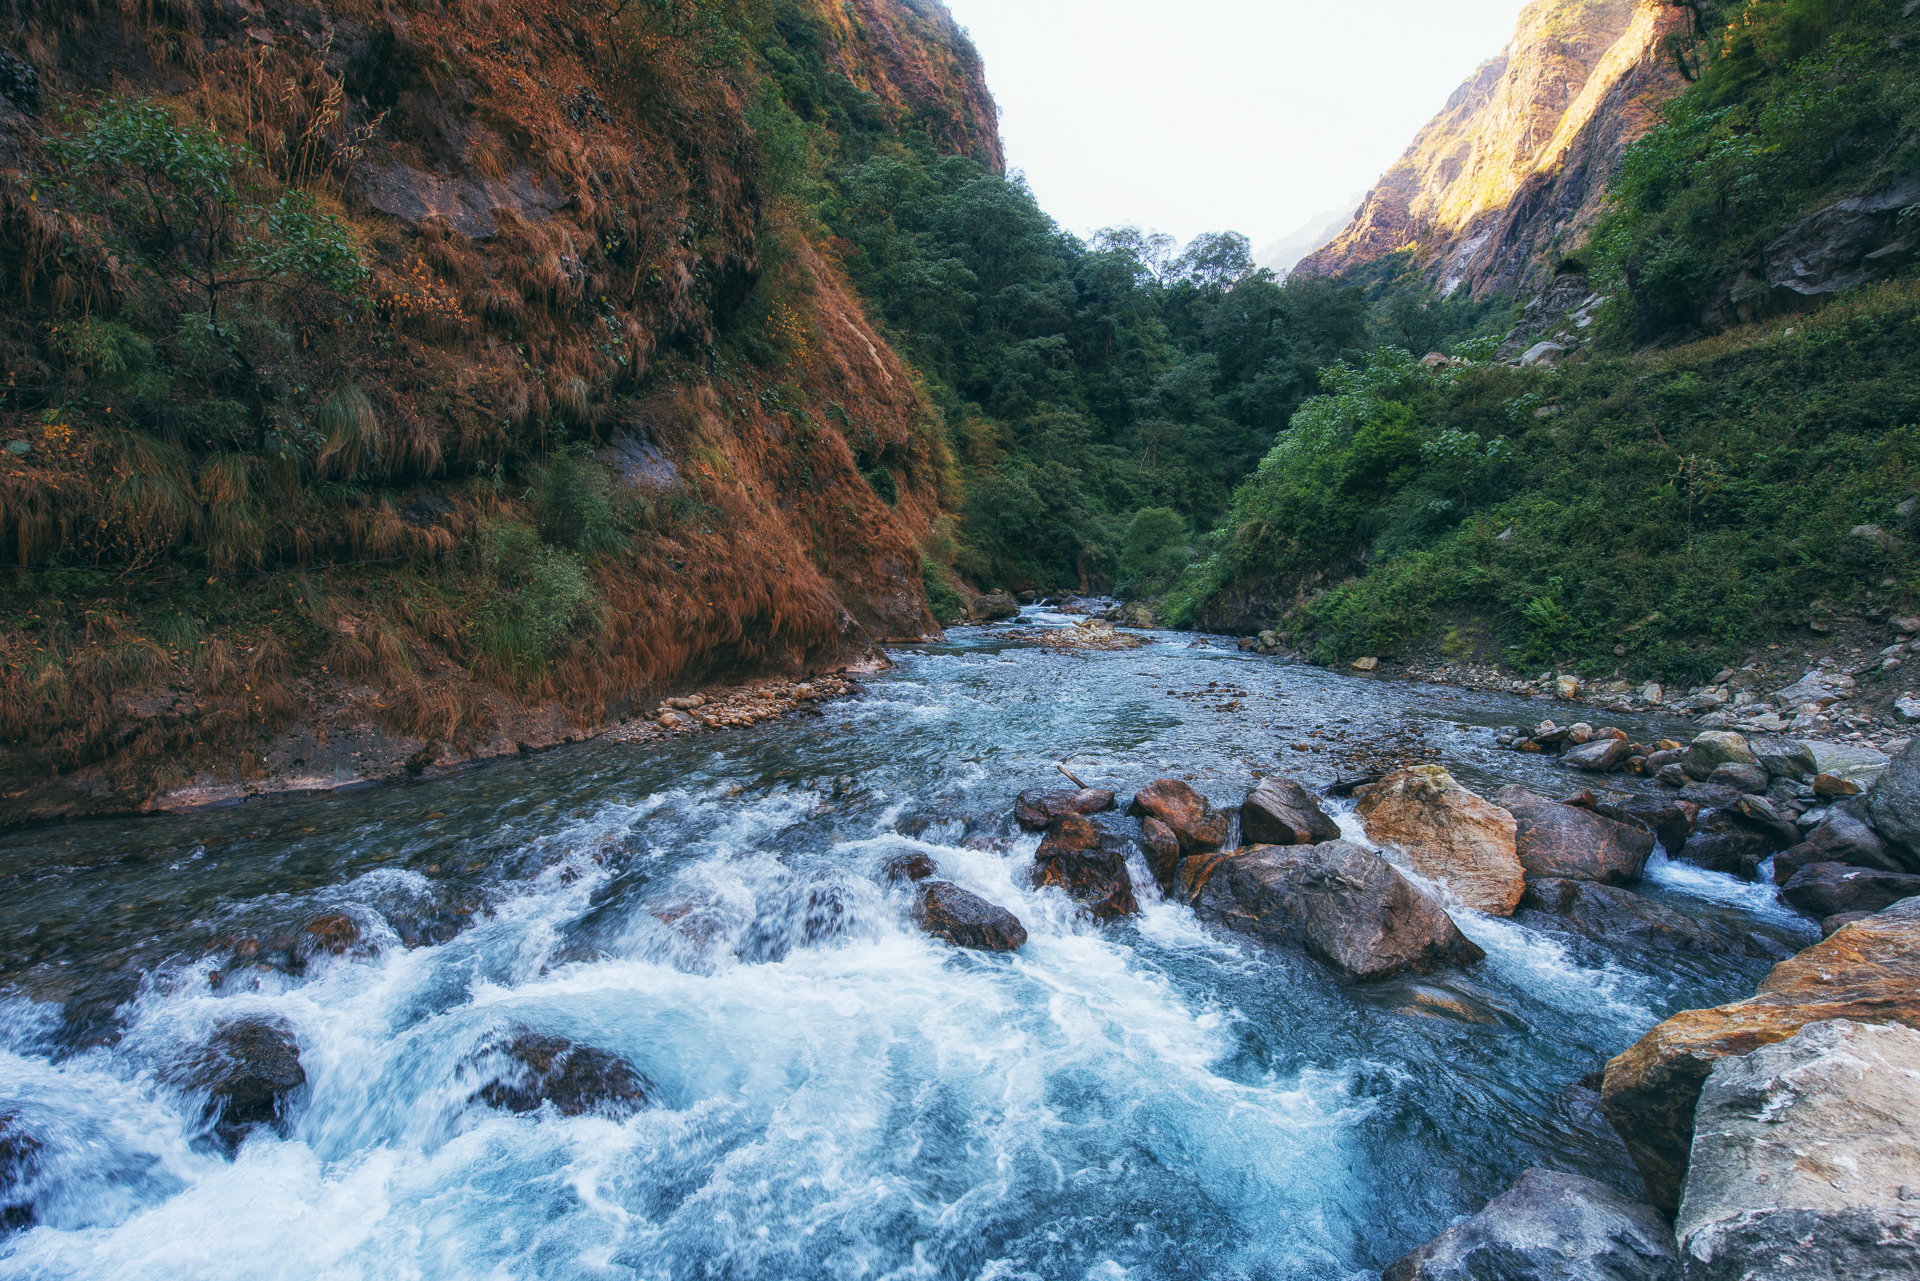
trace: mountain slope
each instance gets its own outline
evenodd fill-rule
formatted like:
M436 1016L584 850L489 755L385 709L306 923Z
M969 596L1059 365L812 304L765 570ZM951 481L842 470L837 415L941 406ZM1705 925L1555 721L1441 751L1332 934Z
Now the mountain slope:
M425 0L402 11L365 0L286 8L252 3L86 7L22 0L0 70L0 273L5 291L0 534L17 569L4 587L0 821L110 812L428 771L601 731L695 681L844 665L879 639L928 633L918 547L941 514L950 462L924 396L850 291L807 212L823 169L889 148L1000 164L999 138L978 58L943 7L921 0L657 0L608 7L555 0Z
M1465 287L1475 298L1537 286L1551 275L1556 257L1572 248L1601 214L1607 183L1627 146L1653 126L1657 108L1684 84L1662 44L1682 27L1684 10L1653 0L1536 0L1522 12L1511 44L1467 79L1379 182L1345 231L1298 266L1300 272L1334 277L1397 252L1413 251L1429 284L1446 295Z

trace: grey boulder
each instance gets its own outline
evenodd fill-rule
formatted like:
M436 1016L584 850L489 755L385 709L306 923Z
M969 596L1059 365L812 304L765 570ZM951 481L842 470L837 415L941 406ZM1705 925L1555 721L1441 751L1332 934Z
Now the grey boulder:
M1796 871L1780 889L1780 896L1797 909L1819 918L1854 912L1878 912L1906 898L1920 896L1920 876L1886 872L1829 862L1808 864Z
M1866 817L1881 836L1910 855L1920 854L1920 737L1893 759L1874 785L1866 801Z
M1382 1281L1681 1281L1682 1273L1672 1231L1656 1208L1631 1201L1611 1187L1581 1176L1536 1168L1527 1170L1510 1190L1493 1199L1482 1211L1398 1260L1382 1273Z
M1548 878L1531 882L1521 907L1557 916L1558 923L1596 941L1676 952L1747 955L1760 959L1778 959L1778 952L1755 938L1720 929L1624 889L1577 880Z
M1920 1271L1920 1114L1920 1032L1898 1024L1871 1025L1833 1019L1805 1025L1791 1038L1715 1062L1698 1102L1684 1196L1675 1222L1687 1281L1911 1281Z
M1340 830L1336 822L1321 809L1310 793L1293 781L1279 776L1271 776L1262 780L1248 796L1241 810L1242 840L1248 844L1309 845L1340 838Z
M1195 873L1189 890L1197 916L1271 945L1299 948L1350 977L1365 979L1484 959L1484 951L1462 935L1447 913L1379 855L1343 840L1308 846L1250 846L1196 868L1190 858L1182 874Z

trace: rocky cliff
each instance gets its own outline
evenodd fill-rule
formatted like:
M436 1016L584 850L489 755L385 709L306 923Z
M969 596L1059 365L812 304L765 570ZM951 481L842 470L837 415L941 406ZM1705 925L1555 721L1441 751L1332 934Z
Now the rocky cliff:
M854 148L913 147L1001 164L995 115L977 55L942 6L929 0L785 0L720 7L701 0L265 4L200 0L164 6L21 3L0 43L0 284L8 467L0 480L5 668L0 678L0 822L80 816L417 774L602 732L696 681L810 673L847 664L880 640L930 633L917 548L940 517L950 464L923 395L853 297L804 204L824 167ZM154 153L192 161L162 173L171 217L215 222L204 241L168 236L151 200Z
M1601 213L1607 182L1626 147L1653 125L1656 108L1684 85L1661 43L1680 25L1685 10L1653 0L1536 0L1522 12L1512 43L1461 85L1368 195L1344 233L1301 263L1297 271L1326 276L1341 274L1396 253L1411 250L1430 283L1445 295L1464 288L1474 296L1539 287Z

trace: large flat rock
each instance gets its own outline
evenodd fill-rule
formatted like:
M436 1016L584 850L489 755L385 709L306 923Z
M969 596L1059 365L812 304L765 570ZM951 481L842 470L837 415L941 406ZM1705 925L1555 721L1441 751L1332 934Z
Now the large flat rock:
M1714 1063L1699 1100L1685 1193L1676 1224L1687 1281L1887 1281L1920 1277L1920 1031L1896 1024L1878 1026L1837 1020L1806 1024L1792 1038Z
M1684 1011L1667 1019L1607 1064L1602 1094L1605 1114L1626 1145L1646 1181L1651 1202L1669 1214L1678 1210L1694 1131L1694 1113L1704 1083L1717 1059L1745 1054L1792 1037L1806 1024L1841 1019L1865 1023L1897 1022L1920 1029L1920 898L1912 898L1870 917L1849 924L1821 942L1776 965L1753 998L1719 1007Z

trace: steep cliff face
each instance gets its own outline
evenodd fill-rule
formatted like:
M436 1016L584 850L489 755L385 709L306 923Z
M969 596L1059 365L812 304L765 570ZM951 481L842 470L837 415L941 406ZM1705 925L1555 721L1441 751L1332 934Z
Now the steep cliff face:
M1559 256L1574 246L1601 213L1606 185L1626 147L1652 127L1658 106L1684 86L1661 42L1681 25L1684 10L1653 0L1536 0L1522 13L1512 43L1465 82L1367 197L1346 231L1297 267L1297 271L1333 276L1401 251L1412 250L1427 280L1446 295L1464 287L1475 297L1543 285Z
M924 147L1000 165L997 125L978 58L943 7L927 0L575 3L559 0L420 0L401 9L365 0L290 6L235 0L86 6L16 3L0 115L0 360L8 369L0 432L13 443L0 484L0 559L9 563L0 683L0 821L85 815L414 774L591 734L647 710L662 693L706 679L805 673L848 663L879 641L938 631L926 610L918 547L940 516L950 463L926 401L809 231L801 195L841 145ZM136 99L206 155L230 157L233 221L204 247L161 242L131 177L152 138L127 129L85 154L59 148ZM330 291L319 257L288 257L289 207L339 227L364 272ZM233 265L258 251L277 274L263 283ZM233 267L219 297L186 284Z

